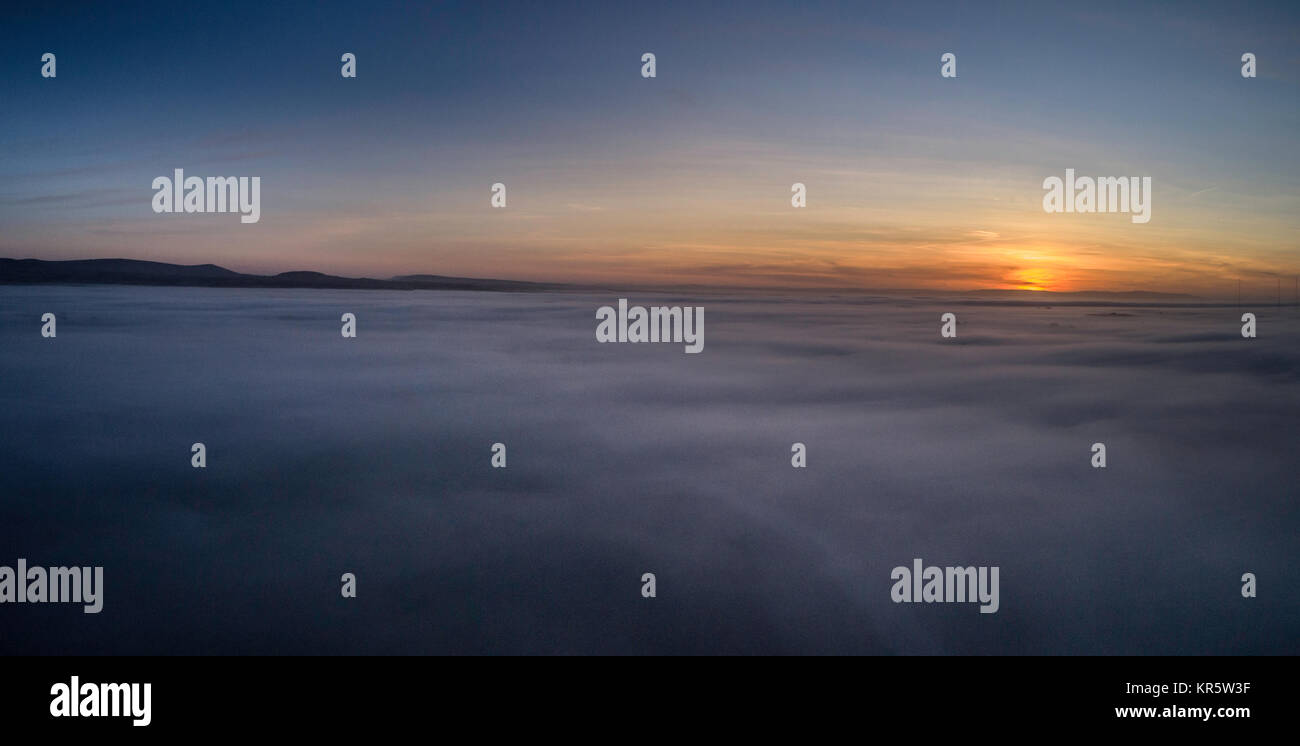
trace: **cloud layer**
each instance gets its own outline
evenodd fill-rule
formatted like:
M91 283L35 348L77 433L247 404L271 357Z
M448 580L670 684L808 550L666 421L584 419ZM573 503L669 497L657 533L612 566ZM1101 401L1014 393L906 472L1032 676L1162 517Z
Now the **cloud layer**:
M4 607L4 653L618 652L623 653L1298 653L1299 625L1295 443L1300 442L1300 321L1294 309L1259 308L1260 339L1241 339L1238 309L1009 307L888 298L632 298L705 306L705 353L685 356L680 345L597 345L594 311L615 297L454 293L33 287L0 290L0 453L0 540L8 563L105 565L105 612L93 618L67 606ZM982 616L972 604L892 604L889 571L917 557L931 564L1001 566L1001 611ZM42 340L36 320L46 311L59 313L59 338ZM940 340L939 315L957 313L959 338ZM189 468L189 445L207 444L208 469ZM790 444L808 444L808 469L790 468ZM358 339L340 338L340 313L357 314ZM339 575L357 574L358 598L339 598ZM508 444L508 468L489 468L490 445ZM1258 574L1259 598L1240 597L1241 573ZM640 598L641 573L657 573L658 598ZM1108 468L1091 469L1089 446L1106 442Z

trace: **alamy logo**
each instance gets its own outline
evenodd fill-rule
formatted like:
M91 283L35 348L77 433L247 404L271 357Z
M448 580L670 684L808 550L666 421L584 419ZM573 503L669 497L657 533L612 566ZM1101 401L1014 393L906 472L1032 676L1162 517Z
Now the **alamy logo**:
M0 603L84 603L84 613L92 614L101 612L103 601L103 567L27 567L26 559L18 558L16 569L6 566L0 567Z
M133 717L132 726L148 726L151 721L151 684L124 683L120 684L102 683L91 683L79 684L79 676L72 676L69 684L57 683L51 687L50 694L54 695L49 708L52 717Z
M891 598L895 603L980 602L980 613L996 613L999 608L999 567L924 567L921 558L915 558L911 569L905 566L894 567L890 578L896 582L891 590Z
M596 310L596 317L599 321L596 330L596 338L599 343L614 342L668 342L685 343L684 352L689 353L700 353L704 347L703 306L667 307L653 306L648 309L641 306L628 307L627 299L619 298L617 307L603 306Z
M185 177L182 169L175 169L173 178L162 176L153 179L152 187L156 192L151 203L155 213L178 213L241 212L241 222L247 224L257 223L260 218L260 177L206 177Z
M1043 188L1047 191L1042 202L1045 213L1072 213L1123 212L1132 213L1131 222L1145 224L1150 220L1152 177L1101 177L1096 179L1084 176L1076 178L1074 169L1067 167L1064 181L1058 176L1047 177L1043 182Z

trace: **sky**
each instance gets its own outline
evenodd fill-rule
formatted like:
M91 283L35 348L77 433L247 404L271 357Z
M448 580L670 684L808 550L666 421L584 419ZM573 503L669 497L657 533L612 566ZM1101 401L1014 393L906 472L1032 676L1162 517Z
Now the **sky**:
M1293 3L1050 4L1044 3L290 3L150 4L124 3L7 9L0 38L0 257L54 259L125 257L270 273L300 269L371 278L416 273L547 281L843 288L1142 290L1228 297L1238 288L1268 298L1300 275L1300 195L1296 135L1300 128L1300 7ZM154 214L151 183L178 168L188 175L261 177L261 219L246 225L230 214ZM1127 214L1053 214L1043 211L1043 180L1071 168L1083 176L1151 176L1151 222L1135 225ZM957 55L957 78L940 77L940 56ZM57 54L57 78L40 76L43 53ZM1258 78L1241 77L1244 52L1257 55ZM340 76L344 52L357 55L357 78ZM795 181L807 186L807 208L789 204ZM491 185L506 184L507 207L491 207ZM656 54L656 78L640 75L644 52Z

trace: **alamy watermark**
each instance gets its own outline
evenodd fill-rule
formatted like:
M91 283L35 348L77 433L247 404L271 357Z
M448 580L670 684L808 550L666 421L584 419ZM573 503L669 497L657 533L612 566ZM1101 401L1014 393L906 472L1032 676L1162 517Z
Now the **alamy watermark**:
M896 581L891 590L891 598L895 603L980 602L980 613L985 614L997 613L1000 605L999 594L999 567L925 567L921 558L915 558L911 569L905 566L895 567L891 573L891 579Z
M151 683L79 683L79 676L70 676L70 683L55 683L50 690L52 697L49 709L51 717L132 717L132 726L148 726L151 722Z
M241 223L250 224L259 222L260 216L260 177L206 177L185 177L183 169L174 169L174 177L160 176L153 180L152 187L156 192L152 201L154 213L188 213L241 212Z
M103 567L28 567L26 559L18 558L16 568L0 565L0 603L84 603L84 613L95 614L101 611L103 603Z
M617 309L611 306L602 306L595 311L598 322L595 334L598 342L629 342L633 343L660 342L685 343L684 352L697 354L703 350L704 342L703 306L668 307L654 306L649 308L638 306L629 307L627 299L619 298Z
M1144 224L1150 221L1152 180L1150 176L1140 177L1094 177L1081 176L1076 179L1074 168L1067 168L1064 180L1056 176L1048 176L1041 185L1047 191L1042 202L1044 211L1051 213L1076 213L1121 212L1132 213L1131 222Z

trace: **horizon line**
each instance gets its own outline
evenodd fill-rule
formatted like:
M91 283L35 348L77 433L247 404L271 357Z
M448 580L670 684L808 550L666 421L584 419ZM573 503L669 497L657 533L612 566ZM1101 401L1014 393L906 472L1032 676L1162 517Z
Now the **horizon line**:
M766 292L800 293L840 293L898 295L931 295L958 296L968 294L1060 297L1163 298L1184 301L1218 301L1215 305L1246 302L1259 303L1266 300L1240 297L1233 302L1228 295L1214 296L1191 293L1148 290L1058 290L1027 288L974 287L958 290L944 288L792 285L682 283L634 282L563 282L495 277L470 277L422 272L401 274L384 277L334 275L316 270L296 269L270 274L258 274L230 269L214 262L187 264L118 256L77 259L52 259L0 257L0 262L52 265L107 263L126 263L180 269L196 269L211 268L232 275L231 280L245 278L250 281L305 280L304 275L310 275L324 282L331 281L417 285L422 282L456 282L525 286L538 290L635 290L645 292L667 292L675 290L709 290L739 293ZM183 285L183 277L161 278L172 282L132 282L129 278L94 280L50 280L13 278L0 271L0 284L157 284ZM1281 278L1279 274L1276 278L1278 287L1275 297L1267 300L1271 305L1286 306L1300 305L1300 296L1282 302L1280 285ZM359 287L353 289L408 289L404 287ZM220 278L207 278L209 285L221 285L211 281Z

